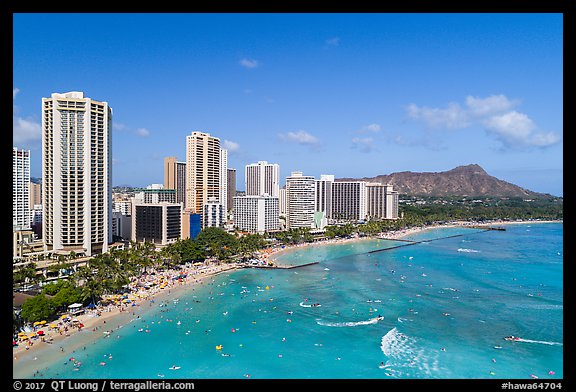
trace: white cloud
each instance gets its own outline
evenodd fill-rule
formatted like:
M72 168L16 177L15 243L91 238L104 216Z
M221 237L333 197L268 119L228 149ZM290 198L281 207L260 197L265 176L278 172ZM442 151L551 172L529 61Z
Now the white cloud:
M113 122L113 130L122 131L127 130L127 126L125 124L117 122Z
M517 101L512 101L503 95L493 95L486 98L477 98L469 95L466 99L466 104L469 109L469 114L477 116L483 116L506 112L510 110L517 105Z
M537 147L545 147L550 146L559 142L561 138L557 133L551 132L543 134L542 133L533 135L530 140L530 145Z
M414 104L410 104L407 108L408 115L413 119L422 121L431 128L461 129L469 126L470 124L466 111L461 108L459 104L455 103L449 103L446 109L423 107L419 107Z
M19 145L37 142L41 140L41 125L38 123L30 119L26 119L19 117L13 116L13 143Z
M308 145L314 145L319 142L317 138L304 130L300 130L296 132L289 132L285 134L279 134L279 136L282 140L290 142L295 142L299 144Z
M488 117L484 122L485 128L503 143L505 147L511 148L526 147L546 147L555 144L560 141L560 136L554 132L542 133L533 133L537 128L533 121L525 114L516 111L512 111L502 115Z
M18 108L14 103L16 97L20 90L19 88L13 88L13 144L18 145L24 148L29 148L33 145L41 141L41 125L32 118L24 118L17 115Z
M510 139L525 140L535 128L533 121L525 114L514 111L504 114L490 117L484 121L486 128L505 138Z
M335 37L328 39L325 41L326 45L330 46L334 46L334 47L339 45L340 39L339 37Z
M488 133L501 142L504 148L519 149L530 147L546 147L558 143L561 139L559 135L553 132L545 133L536 133L539 127L525 114L512 109L519 104L517 100L511 100L503 95L492 95L485 98L467 96L464 109L457 103L449 103L446 109L424 107L420 107L414 104L409 105L406 110L409 117L422 122L429 128L462 129L475 125L482 125Z
M232 154L238 151L240 147L238 143L232 141L226 140L224 140L223 145L223 149L225 149L227 150Z
M352 140L352 147L353 149L357 149L362 152L367 153L371 152L376 150L373 138L369 137L364 138L354 137Z
M138 136L143 137L148 137L150 135L150 131L145 128L139 128L135 131Z
M371 124L370 124L356 131L356 133L370 133L368 132L376 133L380 132L381 128L381 127L379 124L375 123Z
M259 66L259 62L257 60L246 58L244 58L239 61L240 65L246 68L255 68Z

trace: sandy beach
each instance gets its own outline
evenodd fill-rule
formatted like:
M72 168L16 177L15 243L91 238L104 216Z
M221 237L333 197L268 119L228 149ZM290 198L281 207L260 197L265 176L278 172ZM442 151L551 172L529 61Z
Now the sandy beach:
M60 355L64 357L104 336L112 334L114 330L121 328L155 303L165 301L183 291L192 289L196 286L202 285L218 274L236 269L236 264L213 264L208 266L195 267L191 266L177 271L170 270L157 275L154 279L161 279L164 285L158 284L149 290L141 289L133 291L131 298L136 299L127 303L120 301L92 309L87 309L83 314L70 317L68 321L60 320L50 321L35 329L45 331L43 336L21 341L13 350L13 368L19 367L22 362L39 361L45 356ZM135 288L145 277L140 277L130 285ZM182 274L187 274L184 279L171 279ZM59 328L49 328L54 324ZM83 325L82 329L77 327Z

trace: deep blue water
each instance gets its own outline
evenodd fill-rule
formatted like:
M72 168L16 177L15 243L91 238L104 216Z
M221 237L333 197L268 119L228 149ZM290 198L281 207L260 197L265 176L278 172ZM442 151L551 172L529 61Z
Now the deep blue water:
M320 262L311 266L295 269L246 269L219 275L210 283L166 299L137 309L137 317L106 338L102 337L73 353L60 354L55 347L51 362L46 358L19 362L14 370L14 378L29 378L36 369L45 377L70 378L261 378L333 379L416 378L462 379L479 378L563 378L563 225L559 223L506 225L506 231L483 231L460 228L446 228L427 231L409 238L426 242L375 253L366 252L404 244L396 241L373 240L298 249L280 257L284 263ZM72 355L82 364L77 371L68 359ZM521 336L521 341L505 341L507 335ZM436 238L459 235L455 237L432 241ZM172 365L180 366L179 370L169 370Z

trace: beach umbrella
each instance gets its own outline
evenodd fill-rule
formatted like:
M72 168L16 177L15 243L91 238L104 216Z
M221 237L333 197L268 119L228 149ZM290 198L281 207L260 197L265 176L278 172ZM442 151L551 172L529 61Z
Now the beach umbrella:
M38 322L34 322L33 325L33 326L37 326L41 324L41 322L37 321Z
M40 324L46 324L46 320L42 320L41 322L40 320Z
M32 337L36 336L36 333L34 332L32 332L28 334L28 338L32 338Z
M59 327L55 324L53 323L48 327L53 328L57 328Z
M69 315L63 315L59 318L64 319L69 318Z
M28 336L24 335L19 337L21 338L19 339L23 340L27 340L28 338Z
M44 331L42 330L41 330L36 333L40 336L43 336L44 335Z

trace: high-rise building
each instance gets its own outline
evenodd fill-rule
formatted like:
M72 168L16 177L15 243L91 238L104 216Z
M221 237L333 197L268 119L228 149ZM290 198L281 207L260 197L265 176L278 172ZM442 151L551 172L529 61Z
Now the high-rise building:
M134 199L132 205L132 228L131 233L132 237L132 241L141 242L151 242L158 245L165 245L177 241L181 234L181 204L164 202L158 203L144 203Z
M287 203L286 192L286 188L285 186L281 188L280 187L279 196L279 213L280 215L285 217L287 214Z
M176 157L166 157L164 160L164 189L174 189L176 192L176 202L185 204L186 196L186 162L178 162Z
M202 206L211 196L219 200L220 194L220 139L212 136L207 133L194 131L191 135L186 136L186 200L185 204L187 212L202 214Z
M42 98L42 152L43 237L45 244L45 250L83 252L88 256L108 251L108 244L112 242L111 219L112 212L111 173L112 110L107 103L85 98L83 92L53 93L50 98Z
M19 149L13 146L13 195L12 199L13 203L13 230L28 230L31 228L30 217L30 194L29 190L30 178L30 151Z
M42 198L41 189L42 187L41 183L37 183L30 181L29 184L29 208L30 210L34 209L35 204L36 205L41 205L42 203Z
M286 177L286 181L287 229L296 228L312 228L314 224L315 198L315 180L313 176L304 176L301 171L292 172L290 176Z
M366 187L367 193L367 213L370 218L381 219L398 219L398 192L392 190L394 186L377 183L368 183Z
M367 215L366 202L366 182L360 181L338 181L332 183L331 218L335 220L354 221L365 220Z
M267 232L275 231L279 230L279 201L277 197L265 196L258 196L252 195L250 196L240 196L234 197L234 226L241 230L260 234Z
M232 209L234 205L234 199L233 199L236 195L236 169L232 168L228 168L227 171L227 203L228 209Z
M225 222L225 215L226 217L224 206L215 198L211 198L203 204L202 217L202 228L211 227L223 227Z
M334 181L334 175L328 175L322 174L319 180L315 180L316 192L315 211L323 212L326 218L331 218L332 206L332 184Z
M224 220L226 220L228 208L232 207L228 205L228 150L224 149L220 149L220 178L219 203L223 206L224 214Z
M257 163L246 165L245 170L245 187L246 195L263 195L267 194L274 197L279 197L280 182L279 165L277 164L270 164L266 161L259 161Z

